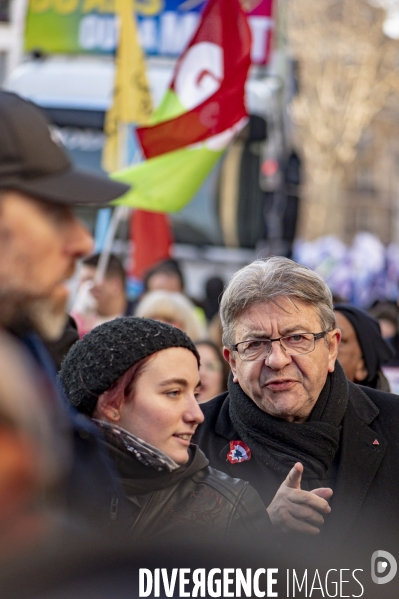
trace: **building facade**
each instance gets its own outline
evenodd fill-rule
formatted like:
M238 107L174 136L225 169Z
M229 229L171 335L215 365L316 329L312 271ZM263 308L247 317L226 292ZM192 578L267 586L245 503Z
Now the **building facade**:
M26 0L0 0L0 87L6 77L20 62L22 58L24 29L26 5Z

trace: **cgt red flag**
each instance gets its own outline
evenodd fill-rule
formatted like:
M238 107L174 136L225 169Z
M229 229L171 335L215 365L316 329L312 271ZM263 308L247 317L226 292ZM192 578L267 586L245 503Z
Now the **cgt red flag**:
M141 279L148 269L157 263L165 259L170 258L170 249L173 239L167 215L141 210L136 210L131 214L130 221L130 238L134 240L134 251L132 263L133 267L129 273L130 276Z
M251 35L247 19L239 0L209 0L205 7L200 24L192 40L177 62L173 81L160 107L154 115L156 123L150 126L136 128L145 157L150 158L194 144L226 131L247 116L245 104L245 83L250 65Z

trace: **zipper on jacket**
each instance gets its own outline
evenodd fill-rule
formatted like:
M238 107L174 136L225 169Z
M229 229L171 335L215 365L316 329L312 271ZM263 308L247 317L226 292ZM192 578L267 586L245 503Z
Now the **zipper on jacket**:
M152 503L154 497L156 493L152 491L150 498L140 511L135 522L134 523L132 528L134 528L140 524L143 519L144 516L147 512Z
M110 516L110 520L114 522L115 521L117 520L118 509L118 505L119 501L118 496L114 494L111 499L110 509L109 516Z

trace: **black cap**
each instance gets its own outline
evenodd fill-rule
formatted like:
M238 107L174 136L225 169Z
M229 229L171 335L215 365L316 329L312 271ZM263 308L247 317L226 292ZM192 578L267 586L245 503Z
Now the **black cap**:
M182 347L191 351L195 356L199 365L199 354L194 344L188 336L181 330L168 324L149 319L134 317L120 317L96 327L79 341L72 346L63 363L59 375L59 379L69 401L79 411L91 416L96 405L98 397L110 388L113 383L132 366L143 359L159 351L173 347Z
M112 180L105 176L74 168L65 151L55 140L51 133L50 124L42 110L32 103L13 93L0 91L0 189L14 189L44 200L60 204L71 205L104 205L117 198L129 190L129 186Z

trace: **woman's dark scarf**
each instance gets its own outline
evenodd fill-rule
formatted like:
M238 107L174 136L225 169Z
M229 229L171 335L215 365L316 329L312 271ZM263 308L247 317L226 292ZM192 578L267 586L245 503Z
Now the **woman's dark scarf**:
M346 410L348 398L348 382L341 366L336 363L334 372L329 374L318 399L307 421L303 423L291 423L269 415L263 411L246 395L238 384L234 383L230 373L228 384L230 402L229 409L231 419L240 437L248 446L255 457L262 463L274 471L286 475L297 460L304 465L303 479L317 479L322 484L338 450L342 421Z
M122 428L104 421L92 419L101 429L106 441L124 453L135 457L141 463L145 466L160 471L166 471L171 472L179 468L178 464L166 454L160 450L149 444Z

